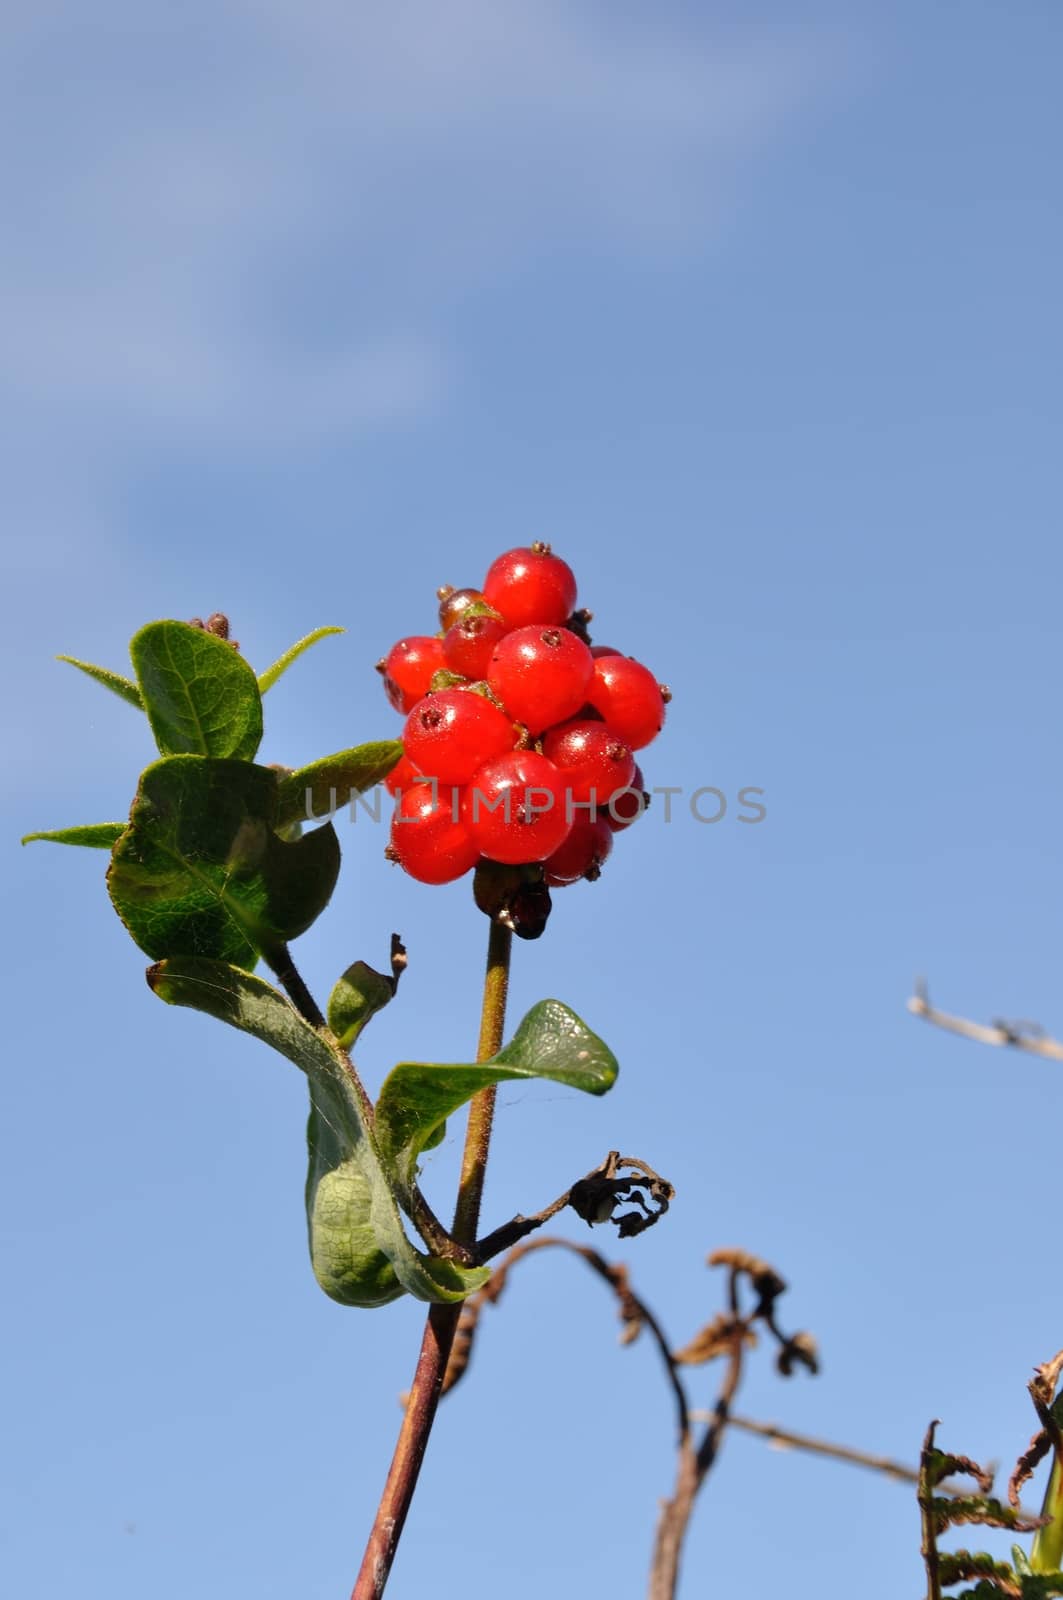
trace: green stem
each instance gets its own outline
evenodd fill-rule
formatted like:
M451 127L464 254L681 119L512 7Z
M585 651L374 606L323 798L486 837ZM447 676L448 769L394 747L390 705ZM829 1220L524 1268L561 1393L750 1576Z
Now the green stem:
M374 1124L374 1107L348 1051L344 1049L329 1028L325 1017L294 964L287 944L278 942L275 946L264 947L262 953L290 1000L304 1020L320 1034L328 1047L340 1062L351 1081L359 1098L363 1113L370 1127Z
M378 1600L383 1595L420 1472L433 1423L462 1306L458 1303L430 1307L416 1368L392 1461L350 1600ZM470 1246L475 1242L494 1107L494 1089L482 1091L471 1103L453 1233L457 1242ZM511 951L511 933L491 922L477 1057L478 1062L490 1059L502 1046Z
M1037 1530L1031 1546L1029 1560L1032 1572L1041 1574L1058 1572L1063 1564L1063 1466L1060 1456L1055 1454L1042 1507L1042 1515L1051 1519L1047 1525Z
M264 952L267 961L301 1016L320 1034L351 1080L360 1101L365 1120L371 1128L376 1120L373 1104L361 1080L349 1051L344 1048L329 1028L324 1016L294 964L286 944L278 944ZM472 1259L471 1251L459 1249L428 1204L415 1183L403 1203L425 1241L434 1253L446 1259L457 1259L469 1264Z
M496 1088L491 1085L473 1097L470 1106L456 1209L451 1233L458 1242L471 1246L476 1238L495 1106ZM512 945L512 932L492 921L490 929L480 1028L476 1060L483 1063L502 1049Z

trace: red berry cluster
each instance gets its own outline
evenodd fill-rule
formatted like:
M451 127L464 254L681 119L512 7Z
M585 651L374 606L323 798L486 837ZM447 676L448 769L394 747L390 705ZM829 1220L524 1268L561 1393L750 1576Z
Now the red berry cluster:
M634 752L649 744L662 727L668 694L645 666L609 647L591 647L587 630L590 614L575 611L577 592L573 571L543 543L501 554L493 563L481 589L440 589L439 634L404 638L379 662L388 699L406 718L402 739L405 754L386 781L397 801L388 854L421 882L439 884L457 879L484 859L514 865L542 863L546 883L555 887L598 876L616 833L640 816L648 800Z

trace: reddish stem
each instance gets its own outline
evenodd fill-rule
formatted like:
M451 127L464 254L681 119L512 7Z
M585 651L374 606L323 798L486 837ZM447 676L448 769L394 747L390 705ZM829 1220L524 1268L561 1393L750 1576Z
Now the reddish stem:
M420 1473L462 1307L461 1302L430 1307L417 1364L393 1457L351 1600L378 1600L383 1594ZM471 1103L453 1236L461 1245L474 1245L493 1115L494 1089L482 1091ZM492 922L489 940L477 1061L486 1061L502 1046L512 937L507 930Z

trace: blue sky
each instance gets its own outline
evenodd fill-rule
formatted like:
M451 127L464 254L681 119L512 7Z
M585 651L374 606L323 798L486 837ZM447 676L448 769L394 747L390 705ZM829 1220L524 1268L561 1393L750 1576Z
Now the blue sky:
M1032 1431L1025 1378L1063 1342L1053 1218L1058 1067L945 1038L904 1012L917 972L949 1010L1036 1019L1060 1033L1059 414L1058 8L1050 4L713 6L508 0L76 6L47 0L5 19L0 350L7 664L5 1247L4 1566L19 1597L332 1599L349 1591L417 1349L419 1307L346 1313L319 1294L308 1267L302 1215L304 1084L252 1042L159 1006L103 891L101 857L14 843L27 829L123 816L150 746L137 715L51 659L59 650L121 667L127 638L146 619L224 611L256 666L319 622L345 625L269 695L265 758L295 763L394 728L371 664L402 633L430 629L436 585L477 581L496 552L544 536L574 565L601 639L641 656L675 689L669 725L644 765L651 784L765 789L763 825L648 818L620 841L601 883L559 893L548 937L517 952L512 1014L557 993L609 1039L622 1063L617 1089L600 1103L541 1086L505 1095L486 1196L490 1221L541 1205L615 1146L643 1155L675 1181L679 1197L662 1227L607 1251L626 1262L678 1345L719 1305L705 1253L736 1242L767 1256L792 1282L784 1319L820 1336L823 1376L781 1383L760 1351L741 1401L743 1411L911 1460L932 1415L949 1446L1009 1463ZM389 1595L641 1593L657 1503L673 1477L670 1403L649 1348L617 1349L612 1305L570 1261L536 1257L486 1324L472 1374L443 1412ZM773 1594L783 1558L789 1594L888 1597L920 1589L918 1514L905 1488L734 1436L696 1513L686 1588ZM331 908L300 946L305 975L322 994L350 959L383 960L394 927L412 958L401 999L367 1034L361 1064L374 1085L398 1058L461 1059L474 1044L484 926L464 886L423 890L386 865L378 832L344 828L345 869ZM426 1186L445 1208L458 1152L454 1135L429 1163Z

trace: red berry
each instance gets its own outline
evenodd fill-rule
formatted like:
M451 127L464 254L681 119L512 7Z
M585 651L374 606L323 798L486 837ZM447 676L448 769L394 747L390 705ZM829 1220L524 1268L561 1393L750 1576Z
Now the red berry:
M483 592L489 604L500 613L511 629L534 625L556 625L565 622L573 613L577 594L575 577L566 563L552 553L548 545L536 544L530 547L512 550L498 557L492 564L485 579Z
M494 649L486 680L512 717L536 733L574 715L584 703L594 667L589 648L573 634L564 628L532 626L519 628L505 636Z
M403 743L406 755L422 772L444 784L463 784L487 761L513 748L517 735L512 723L503 712L481 694L462 689L448 689L427 695L410 712L403 731Z
M551 887L563 886L584 879L595 881L612 849L612 832L603 820L590 822L582 821L575 824L566 840L544 863L545 882Z
M561 845L572 827L565 811L563 778L551 762L534 751L515 750L484 765L477 771L464 794L462 818L482 854L497 862L520 864L545 860Z
M626 789L631 782L635 771L634 757L629 747L619 740L605 722L579 719L550 728L543 738L543 752L560 770L564 779L567 800L572 803L594 802L600 813L615 792ZM575 820L585 820L589 814L581 810Z
M458 621L464 612L472 606L486 604L483 592L469 588L455 589L449 586L438 589L440 626L445 633Z
M426 636L412 636L397 642L378 666L384 677L384 686L389 700L395 709L405 714L428 692L433 675L445 667L441 640Z
M596 645L591 647L592 656L596 659L608 656L615 656L622 653L613 647Z
M507 625L499 619L483 614L460 619L448 629L443 640L443 651L447 668L473 681L485 679L494 647L508 631Z
M387 792L394 797L422 778L423 775L404 753L384 781Z
M612 832L621 831L629 826L641 816L647 808L649 799L644 790L644 778L640 767L636 763L633 776L628 787L615 793L610 797L605 810L600 814Z
M642 749L653 740L664 724L665 702L661 688L649 670L631 657L611 655L597 658L593 665L593 676L586 695L587 700L602 716L611 729L634 750Z
M405 791L396 808L391 824L389 854L415 879L426 884L443 884L461 877L477 863L480 852L460 818L461 791L423 781Z

